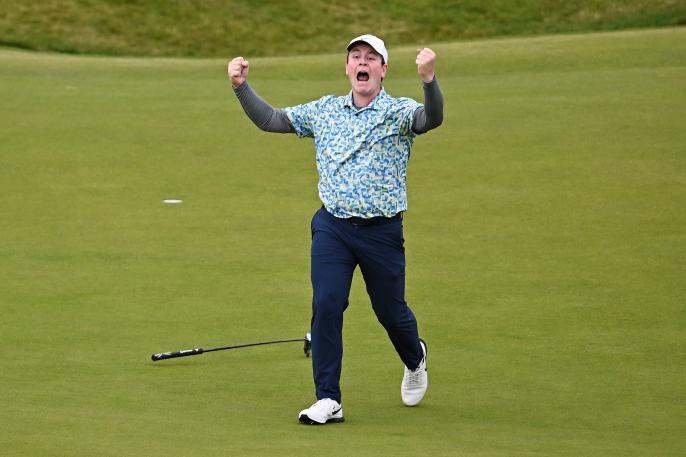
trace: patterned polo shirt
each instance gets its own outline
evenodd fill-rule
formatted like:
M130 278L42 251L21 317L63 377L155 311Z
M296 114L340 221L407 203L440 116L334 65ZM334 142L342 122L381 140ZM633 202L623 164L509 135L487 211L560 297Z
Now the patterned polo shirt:
M416 110L422 105L411 99L390 97L382 88L380 94L366 107L358 109L353 105L352 91L346 96L325 96L318 100L297 106L284 108L298 137L314 137L316 150L316 163L319 176L319 196L327 210L335 216L345 218L352 216L366 218L381 216L389 217L407 209L406 184L406 170L412 144L416 135L411 128Z

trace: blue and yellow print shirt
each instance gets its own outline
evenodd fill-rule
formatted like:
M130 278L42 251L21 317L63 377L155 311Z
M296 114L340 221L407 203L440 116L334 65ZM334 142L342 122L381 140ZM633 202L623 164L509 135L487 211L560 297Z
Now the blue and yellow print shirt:
M407 209L406 184L406 170L412 144L416 135L411 129L416 109L423 106L412 99L391 97L382 89L380 93L367 107L357 109L353 104L352 91L346 96L325 96L318 100L297 106L284 108L298 137L314 137L316 150L316 163L319 176L319 196L327 210L335 216L345 218L353 216L367 218L378 216L390 217Z

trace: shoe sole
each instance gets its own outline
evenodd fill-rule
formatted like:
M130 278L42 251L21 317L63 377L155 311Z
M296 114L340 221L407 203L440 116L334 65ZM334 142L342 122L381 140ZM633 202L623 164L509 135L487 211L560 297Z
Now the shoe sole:
M339 418L331 418L327 420L327 421L323 423L315 421L311 419L306 415L303 415L299 416L299 422L305 425L324 425L328 423L339 423L344 422L344 418L343 417Z

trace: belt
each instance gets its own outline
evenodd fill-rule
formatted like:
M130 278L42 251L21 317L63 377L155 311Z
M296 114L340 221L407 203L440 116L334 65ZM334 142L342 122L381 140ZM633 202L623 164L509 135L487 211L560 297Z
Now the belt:
M401 220L402 220L402 212L398 212L398 213L391 217L379 216L369 218L353 217L345 218L341 218L331 215L338 220L342 221L347 222L354 226L367 226L380 225ZM322 207L326 212L326 209L323 205Z

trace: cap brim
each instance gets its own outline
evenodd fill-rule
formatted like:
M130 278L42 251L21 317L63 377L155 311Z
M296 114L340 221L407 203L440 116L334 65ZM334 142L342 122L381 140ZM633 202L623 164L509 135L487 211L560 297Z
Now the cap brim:
M371 46L370 44L363 40L352 41L348 46L347 49L349 52L356 44L361 43ZM373 45L372 48L373 49L377 52L376 49L373 48Z
M373 46L373 45L366 41L362 40L358 40L353 42L348 45L347 49L348 53L356 44L361 44L359 43L365 44L371 47L375 53L381 57L384 63L386 62L387 58Z

